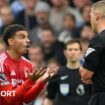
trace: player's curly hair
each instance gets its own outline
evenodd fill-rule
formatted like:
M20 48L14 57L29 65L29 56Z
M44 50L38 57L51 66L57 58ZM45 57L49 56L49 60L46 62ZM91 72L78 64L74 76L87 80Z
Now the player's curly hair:
M26 31L25 27L21 26L23 25L16 24L14 24L9 26L4 30L3 35L3 40L8 47L9 43L8 45L8 39L14 37L16 32L21 31Z

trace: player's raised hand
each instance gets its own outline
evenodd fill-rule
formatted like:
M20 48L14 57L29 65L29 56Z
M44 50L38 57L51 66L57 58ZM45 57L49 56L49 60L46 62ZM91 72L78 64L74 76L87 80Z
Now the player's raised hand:
M39 68L35 68L31 74L28 70L28 77L32 80L36 80L40 78L41 76L45 74L45 70L41 67Z
M59 68L57 67L53 68L55 69L47 68L45 73L42 77L42 79L45 83L46 82L57 74Z

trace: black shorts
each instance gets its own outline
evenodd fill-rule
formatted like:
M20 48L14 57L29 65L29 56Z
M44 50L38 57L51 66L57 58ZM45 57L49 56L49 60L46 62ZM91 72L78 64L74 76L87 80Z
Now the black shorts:
M105 105L105 92L100 92L102 93L96 93L93 95L92 96L90 100L88 105Z

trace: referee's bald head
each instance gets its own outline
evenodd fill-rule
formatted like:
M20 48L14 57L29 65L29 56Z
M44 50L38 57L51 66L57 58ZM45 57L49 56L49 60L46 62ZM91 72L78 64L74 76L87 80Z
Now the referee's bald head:
M101 0L103 1L99 1L93 4L91 9L90 18L91 16L90 21L91 23L92 29L94 32L98 32L99 33L102 28L105 28L105 0ZM101 29L100 30L100 28L101 28Z

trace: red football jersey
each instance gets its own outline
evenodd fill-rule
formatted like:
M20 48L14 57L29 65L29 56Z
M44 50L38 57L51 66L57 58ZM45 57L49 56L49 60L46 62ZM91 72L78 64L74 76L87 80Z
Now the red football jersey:
M5 52L1 54L0 57L0 87L6 86L7 85L12 84L12 88L14 89L21 85L27 78L28 77L27 72L28 69L30 73L31 71L32 73L32 66L31 64L26 58L22 57L18 60L20 61L16 61L9 56L7 52ZM18 99L16 100L14 105L23 105L23 101L20 99ZM4 98L0 97L0 105L6 105Z

